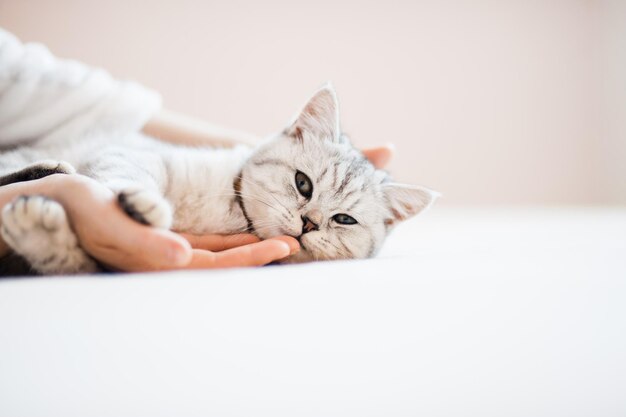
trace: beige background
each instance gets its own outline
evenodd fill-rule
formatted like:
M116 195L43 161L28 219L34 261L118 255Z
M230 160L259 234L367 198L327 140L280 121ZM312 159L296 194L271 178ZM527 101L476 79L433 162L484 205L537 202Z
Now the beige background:
M161 92L169 108L263 135L282 128L306 98L327 79L334 82L342 105L343 126L359 146L394 141L399 153L390 168L399 179L428 185L444 193L446 204L626 204L626 1L372 1L156 1L0 0L0 25L25 41L42 41L56 54L105 67L118 77L135 79Z

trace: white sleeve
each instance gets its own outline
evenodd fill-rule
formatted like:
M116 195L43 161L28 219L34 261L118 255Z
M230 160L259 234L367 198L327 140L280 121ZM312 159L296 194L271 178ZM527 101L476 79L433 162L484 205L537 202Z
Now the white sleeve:
M161 99L158 94L136 83L114 79L104 70L89 67L76 61L57 59L41 44L23 44L11 34L0 28L0 147L41 140L70 139L94 131L114 131L119 132L138 131L161 106Z

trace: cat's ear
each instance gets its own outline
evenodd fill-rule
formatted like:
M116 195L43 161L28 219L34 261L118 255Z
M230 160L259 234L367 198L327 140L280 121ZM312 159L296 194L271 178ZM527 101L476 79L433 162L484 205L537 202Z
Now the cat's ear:
M383 190L389 211L389 215L385 222L386 225L390 226L414 216L428 208L440 195L438 192L429 189L425 187L409 185L397 183L384 183Z
M321 139L326 139L332 141L338 141L340 138L338 103L334 89L329 82L313 95L289 127L285 130L285 134L294 138L301 139L306 136L310 136Z

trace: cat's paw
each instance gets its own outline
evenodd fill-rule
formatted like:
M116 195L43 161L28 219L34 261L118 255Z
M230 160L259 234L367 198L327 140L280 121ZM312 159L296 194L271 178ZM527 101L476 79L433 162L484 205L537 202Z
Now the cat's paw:
M51 160L42 160L30 165L24 169L28 169L40 172L41 177L57 173L66 174L75 174L76 170L71 164L65 161Z
M0 233L7 244L17 253L25 258L37 271L45 273L62 273L91 272L96 270L96 265L82 250L78 245L77 239L70 227L64 208L57 202L42 196L20 196L5 206L2 212L2 225L0 229Z
M14 248L21 246L25 240L24 238L32 233L51 234L55 234L59 231L63 232L58 237L63 238L64 226L68 224L64 209L61 205L54 201L42 196L20 196L4 207L2 214L2 234L6 241Z
M137 221L144 224L159 228L169 229L172 223L172 211L168 202L161 196L155 192L140 188L125 188L118 193L118 201L123 210L131 217Z

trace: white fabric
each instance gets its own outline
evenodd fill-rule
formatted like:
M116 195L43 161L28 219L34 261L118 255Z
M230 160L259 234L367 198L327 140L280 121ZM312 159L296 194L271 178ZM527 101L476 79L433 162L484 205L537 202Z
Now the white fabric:
M10 146L38 140L66 140L83 135L91 131L138 131L160 106L161 100L158 94L133 82L115 80L104 70L89 67L76 61L57 59L42 44L23 44L11 34L0 28L0 146Z
M359 416L547 416L626 416L626 209L565 209L445 210L438 207L398 229L377 259L248 269L83 278L0 280L0 416Z

